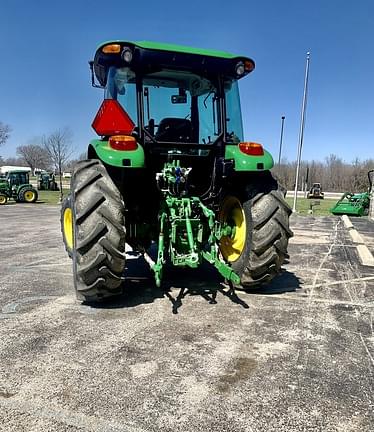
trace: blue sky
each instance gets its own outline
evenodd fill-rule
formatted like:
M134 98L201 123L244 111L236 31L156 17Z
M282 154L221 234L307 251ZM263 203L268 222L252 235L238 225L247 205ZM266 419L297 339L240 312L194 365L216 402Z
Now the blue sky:
M0 120L11 125L13 129L11 138L0 150L2 156L14 156L16 147L26 143L35 137L65 126L73 130L75 154L83 152L95 134L90 126L103 97L102 91L91 87L88 63L100 42L110 39L151 40L224 50L249 56L256 61L256 70L240 83L245 136L247 140L261 142L277 159L279 142L281 116L285 114L284 155L289 160L296 159L306 52L311 51L310 77L303 159L323 159L333 152L346 160L374 158L374 58L373 54L374 34L374 1L368 0L264 0L260 1L240 0L235 2L219 1L122 1L92 2L80 0L59 2L40 0L1 0L0 5Z

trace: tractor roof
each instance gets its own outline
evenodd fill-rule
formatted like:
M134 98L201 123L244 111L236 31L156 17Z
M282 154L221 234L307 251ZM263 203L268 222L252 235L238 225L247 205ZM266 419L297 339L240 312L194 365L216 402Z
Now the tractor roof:
M10 170L9 169L8 174L20 174L25 173L30 174L30 170L24 169L17 169L15 170Z
M101 85L106 85L107 73L110 66L124 67L128 66L136 72L148 73L165 68L177 70L185 70L206 76L216 76L220 75L232 79L238 79L249 73L255 68L255 64L253 60L247 57L237 55L222 51L203 49L179 45L169 44L147 41L136 41L112 40L100 44L97 49L94 60L94 70L97 78ZM126 49L130 49L132 53L132 58L131 62L127 63L123 60L123 54ZM237 67L241 64L244 68L242 74L237 74Z

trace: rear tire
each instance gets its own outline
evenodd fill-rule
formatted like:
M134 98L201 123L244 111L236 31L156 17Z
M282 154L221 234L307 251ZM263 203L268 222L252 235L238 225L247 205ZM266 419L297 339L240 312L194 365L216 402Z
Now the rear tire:
M281 188L271 174L264 173L263 177L250 183L238 193L234 192L242 207L243 217L246 227L245 241L239 257L230 263L233 269L241 277L241 285L237 288L253 288L271 281L275 276L281 272L281 267L288 255L287 251L288 241L293 234L289 227L289 217L292 211L286 202Z
M90 302L96 302L108 297L114 296L121 293L122 274L125 266L125 238L124 205L120 193L110 177L104 165L98 160L88 160L77 163L71 181L71 193L74 234L73 263L74 283L78 299Z
M38 197L38 193L36 189L29 187L25 187L21 189L18 195L18 198L19 202L26 203L34 203L37 201Z
M7 203L8 199L8 197L4 194L0 194L0 205L5 205Z

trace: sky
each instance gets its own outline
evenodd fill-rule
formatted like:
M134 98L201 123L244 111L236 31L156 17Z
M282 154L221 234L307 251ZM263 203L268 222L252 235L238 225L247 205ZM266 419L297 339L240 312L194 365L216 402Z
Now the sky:
M238 0L234 2L206 0L111 1L99 2L76 0L53 1L37 0L0 0L0 120L12 127L11 138L0 149L2 157L15 156L17 146L27 144L37 137L68 126L72 131L75 156L87 150L88 142L96 136L90 125L103 99L103 90L91 88L88 61L92 59L98 44L110 39L149 40L222 50L253 58L256 63L255 71L240 81L241 100L245 137L247 141L261 142L278 160L281 123L281 115L285 116L282 156L291 161L296 159L299 134L306 56L307 51L311 52L309 83L302 160L322 160L331 154L336 154L348 163L357 157L361 159L374 158L374 46L374 0Z

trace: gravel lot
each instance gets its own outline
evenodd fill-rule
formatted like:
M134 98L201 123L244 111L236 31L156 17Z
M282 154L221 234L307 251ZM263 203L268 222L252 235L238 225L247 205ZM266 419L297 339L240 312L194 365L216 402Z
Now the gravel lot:
M283 274L264 290L250 294L241 292L230 293L213 270L206 267L198 271L166 272L165 292L155 288L149 271L142 260L129 253L125 294L119 299L95 308L76 302L72 287L71 264L64 251L60 234L58 208L44 205L8 205L0 208L1 269L0 278L0 431L181 431L325 431L374 431L374 344L373 327L374 305L374 268L361 266L349 236L340 218L326 217L292 217L292 225L295 235L290 244L290 262L286 264ZM364 235L371 238L372 225L368 224Z

